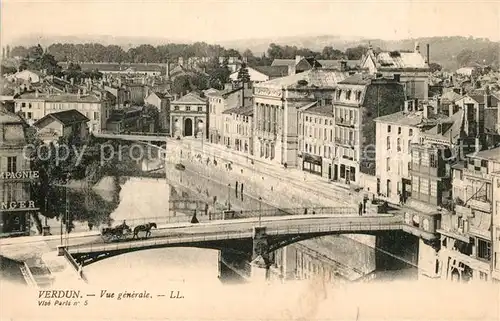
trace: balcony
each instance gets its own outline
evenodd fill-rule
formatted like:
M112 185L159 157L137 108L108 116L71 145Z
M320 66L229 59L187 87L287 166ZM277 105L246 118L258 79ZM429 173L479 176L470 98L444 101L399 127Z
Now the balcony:
M351 147L354 147L355 145L355 141L353 140L348 140L339 138L335 138L335 143L336 143L340 145Z
M355 125L356 121L353 119L345 119L341 117L339 117L335 119L335 123L340 126L349 127L353 128Z

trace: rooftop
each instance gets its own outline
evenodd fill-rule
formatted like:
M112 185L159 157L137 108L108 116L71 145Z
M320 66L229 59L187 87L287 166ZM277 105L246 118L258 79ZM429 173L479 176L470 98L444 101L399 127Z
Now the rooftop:
M393 52L382 52L377 55L377 63L381 66L376 66L381 69L394 69L392 68L401 69L428 69L428 66L423 55L418 52L403 52L395 51Z
M70 125L74 123L84 122L88 122L89 120L87 117L75 109L70 109L72 110L67 110L48 114L33 124L36 126L46 119L51 118L63 124L64 125Z
M309 87L311 86L319 88L333 88L339 82L345 79L348 75L347 73L335 71L319 69L312 69L296 74L285 77L273 79L259 84L255 85L256 88L260 87L267 88L282 89L283 87L288 88L293 88L302 87L301 85L298 84L299 81L304 80L308 83L304 87Z
M288 66L286 65L277 65L275 66L260 66L250 67L252 68L259 72L272 78L277 77L284 77L288 75Z
M58 94L39 93L38 95L34 92L27 92L29 93L24 93L17 97L16 100L36 100L56 102L94 102L98 103L102 100L93 93L85 95L72 94L68 93L56 93Z
M497 148L486 150L471 154L466 155L472 157L479 159L488 160L499 162L500 162L500 147L497 147Z
M302 111L305 113L331 117L335 116L334 115L333 110L333 105L314 105Z
M367 74L356 73L356 74L349 76L343 80L338 83L341 84L360 85L366 85L370 83L370 79L373 77L371 77Z
M21 117L15 114L11 113L7 111L2 107L1 109L0 107L0 124L11 123L17 123L22 124L24 123L21 118Z
M224 114L237 114L245 116L253 116L253 107L252 105L248 105L248 106L233 108L227 110L222 113Z
M187 94L172 102L173 104L180 103L185 103L200 104L204 104L206 103L206 99L201 97L195 93L191 92Z
M458 137L460 136L461 130L463 124L464 112L463 110L459 110L454 114L441 120L439 120L435 126L429 129L424 132L424 136L428 138L433 139L449 141L455 142ZM448 127L441 133L438 124L452 124Z

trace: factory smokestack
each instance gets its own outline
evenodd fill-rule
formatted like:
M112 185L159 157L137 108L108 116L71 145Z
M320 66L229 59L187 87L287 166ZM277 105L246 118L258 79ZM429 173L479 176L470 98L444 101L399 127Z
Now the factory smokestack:
M427 63L430 64L430 44L427 44Z

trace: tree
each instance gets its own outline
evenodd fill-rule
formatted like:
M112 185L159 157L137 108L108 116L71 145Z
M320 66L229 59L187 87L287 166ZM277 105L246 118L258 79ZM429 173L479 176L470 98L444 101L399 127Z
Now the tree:
M248 83L251 81L248 69L246 63L243 62L238 72L237 79L243 84Z
M188 91L191 89L191 85L189 75L181 75L177 77L176 77L173 82L171 88L173 93L178 94L183 94L183 93Z
M342 59L346 56L345 55L342 51L335 49L331 46L325 46L322 51L321 56L323 59L330 60L335 60Z
M436 63L431 63L430 62L429 67L432 73L433 72L440 71L442 70L442 66Z
M346 51L346 55L348 60L360 60L364 54L368 51L368 48L364 46L356 46L358 47L351 48L347 48Z
M0 70L2 75L7 74L12 74L17 72L17 69L13 67L9 66L1 65Z

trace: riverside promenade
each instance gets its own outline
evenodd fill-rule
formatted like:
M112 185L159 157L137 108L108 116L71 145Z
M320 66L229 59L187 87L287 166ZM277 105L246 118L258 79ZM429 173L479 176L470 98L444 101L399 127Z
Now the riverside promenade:
M214 181L233 191L237 181L240 189L243 182L244 194L256 199L261 198L261 202L277 208L335 206L351 207L356 211L365 194L364 192L358 193L346 186L341 186L328 182L322 178L312 174L307 173L295 168L288 168L260 161L254 161L249 157L241 153L216 144L203 143L199 140L185 138L181 140L167 139L166 158L166 168L173 169L175 164L180 163L186 166L186 170ZM375 237L366 235L347 235L348 237L371 247L375 247ZM171 176L183 176L182 172L167 170L167 180L172 179L178 181L179 177L168 177ZM372 214L375 210L368 201L366 211Z

